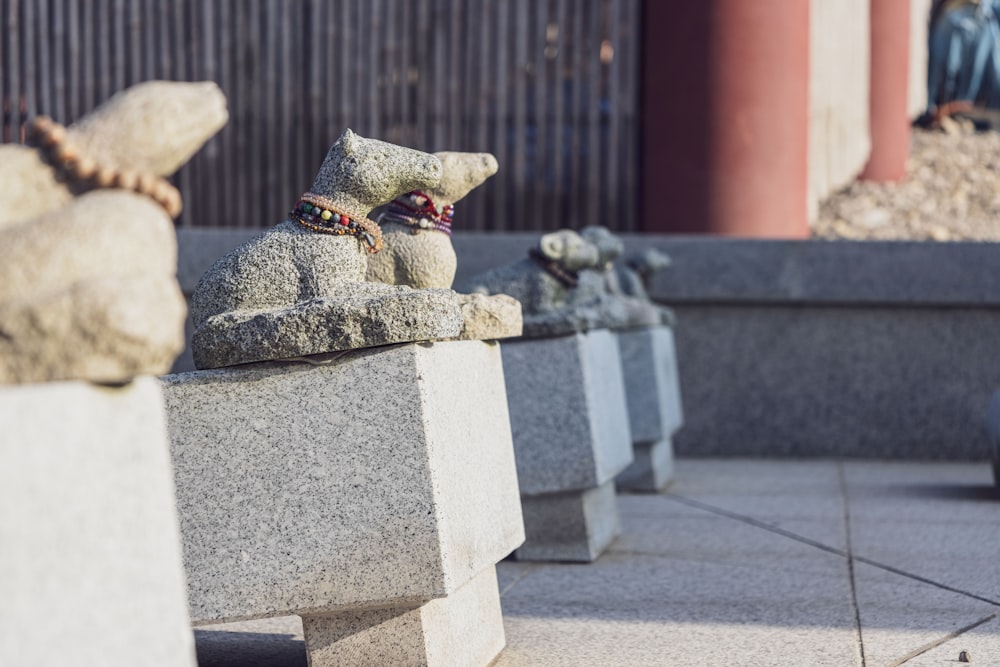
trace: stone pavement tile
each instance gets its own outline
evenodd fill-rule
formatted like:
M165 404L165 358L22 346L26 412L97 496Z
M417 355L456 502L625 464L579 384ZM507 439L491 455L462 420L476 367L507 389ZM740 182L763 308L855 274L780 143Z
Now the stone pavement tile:
M682 458L677 460L676 480L667 490L681 495L700 494L770 495L774 494L807 497L839 496L840 483L837 462L821 460L806 460Z
M509 648L500 664L575 665L852 665L855 653L854 622L843 559L815 550L815 555L783 559L773 555L746 561L718 562L714 559L694 560L611 552L589 565L551 565L528 575L502 597Z
M623 517L631 515L672 517L696 515L714 510L750 518L774 528L785 530L841 550L846 549L843 521L845 509L837 463L826 461L770 461L695 459L680 459L678 463L677 481L663 494L645 495L621 495L619 501ZM685 499L711 507L693 506L683 503Z
M509 644L492 667L696 667L717 666L734 667L849 667L856 664L852 653L853 635L851 629L836 627L780 627L760 625L697 624L674 622L619 621L593 618L526 617L507 615L504 620Z
M622 518L623 532L611 548L614 552L654 554L680 559L705 559L722 562L745 562L763 558L779 558L783 559L810 558L821 551L815 547L738 520L703 512L701 516L663 518L647 515L626 514ZM845 548L845 531L842 519L817 518L808 520L762 521L767 524L841 551ZM842 559L846 573L846 560Z
M862 563L855 563L855 584L866 663L872 666L890 665L915 651L1000 610L994 606L983 602Z
M924 521L947 521L980 522L996 525L1000 522L1000 489L994 485L990 463L968 463L844 462L843 466L847 492L850 499L851 516L871 519L884 518Z
M677 462L676 482L668 486L667 493L697 500L730 511L752 516L759 519L831 517L843 517L844 509L837 463L826 461L759 461L746 460L682 459Z
M1000 496L992 486L987 486L991 473L987 464L904 464L845 463L853 551L856 557L873 561L996 601L1000 601Z
M959 655L963 650L968 652L971 665L989 666L1000 665L1000 618L995 617L989 621L939 645L903 663L907 667L959 667L962 663L958 662Z
M301 619L297 616L287 616L198 627L194 630L196 648L199 667L307 667L307 658L303 636Z

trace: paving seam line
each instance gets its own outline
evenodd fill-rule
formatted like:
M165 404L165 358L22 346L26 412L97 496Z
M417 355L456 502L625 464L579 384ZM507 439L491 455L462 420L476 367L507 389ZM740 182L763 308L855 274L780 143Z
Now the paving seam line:
M767 523L749 516L743 515L687 497L667 492L660 496L695 508L727 518L733 519L768 531L844 558L850 557L848 553L842 550ZM1000 601L989 598L964 590L953 587L864 557L855 555L854 560L916 581L971 598L1000 608Z
M912 659L921 655L986 623L1000 616L1000 612L995 612L975 622L961 628L941 638L916 649L910 653L888 664L886 667L899 667Z
M838 485L842 503L845 534L846 560L848 573L851 604L855 625L855 639L857 652L857 657L861 667L866 667L866 662L860 608L858 602L855 569L855 559L853 554L851 534L851 517L843 463L837 462Z

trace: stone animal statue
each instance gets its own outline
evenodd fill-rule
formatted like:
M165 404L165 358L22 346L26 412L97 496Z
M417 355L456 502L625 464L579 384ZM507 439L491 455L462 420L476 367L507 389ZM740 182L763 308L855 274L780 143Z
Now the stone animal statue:
M599 259L597 266L581 272L580 287L575 291L574 299L581 304L588 303L602 311L605 326L615 329L652 326L659 324L662 318L659 308L650 302L634 298L624 292L618 281L614 263L624 253L624 243L606 228L601 226L589 226L580 231L581 237L594 245L598 249Z
M667 254L655 248L648 248L642 251L626 257L624 261L616 265L616 278L622 292L628 296L643 301L652 302L649 292L652 280L654 275L668 268L671 264L671 259ZM674 326L676 317L672 309L665 306L658 306L663 324Z
M365 281L370 253L378 252L383 244L378 226L366 218L372 209L406 192L437 187L442 173L441 162L432 155L359 136L347 129L330 149L311 186L284 221L247 242L216 262L202 278L193 294L192 313L195 329L191 343L195 364L201 368L287 358L401 342L447 338L459 334L462 316L453 291L441 289L420 290Z
M155 82L140 84L119 93L68 129L48 119L35 119L31 130L37 149L19 145L0 145L0 384L76 379L105 383L125 383L137 375L166 373L183 347L185 303L176 278L176 239L171 218L180 211L180 195L164 179L183 164L228 121L225 97L214 83Z
M440 152L433 154L442 162L441 182L433 188L409 192L395 199L379 219L385 247L381 252L369 256L367 279L388 284L400 284L418 288L451 288L457 265L455 252L451 242L451 223L454 204L497 172L498 164L494 156L487 153Z
M487 295L506 294L522 302L525 337L554 336L589 330L600 326L600 314L588 304L577 303L572 292L579 286L582 271L598 266L599 255L596 247L571 230L565 229L543 235L523 260L483 273L468 280L460 286L460 291Z

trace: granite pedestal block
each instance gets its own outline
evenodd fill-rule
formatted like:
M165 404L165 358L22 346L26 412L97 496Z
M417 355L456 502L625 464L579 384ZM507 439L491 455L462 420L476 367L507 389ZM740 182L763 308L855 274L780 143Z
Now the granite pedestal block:
M156 379L146 377L117 388L98 387L81 381L1 387L0 394L0 572L0 665L49 667L121 665L160 667L195 667L194 645L189 618L162 394Z
M652 327L619 331L617 335L622 362L630 426L634 449L634 461L618 478L618 487L632 491L655 492L664 488L673 476L673 456L672 435L684 424L673 333L669 326Z
M524 537L499 345L477 341L399 345L309 358L304 362L266 363L164 376L192 616L197 623L297 614L304 618L312 667L359 664L486 665L504 645L494 582L490 594L483 590L495 564L523 542ZM460 647L444 650L462 631L460 623L475 624L489 648L461 654ZM406 657L384 662L384 651L405 651ZM448 620L451 608L462 618Z
M597 492L630 464L633 456L619 351L614 334L607 330L600 330L553 338L516 340L503 343L503 361L527 540L516 556L523 559L590 561L597 557L617 534L617 506L612 489Z

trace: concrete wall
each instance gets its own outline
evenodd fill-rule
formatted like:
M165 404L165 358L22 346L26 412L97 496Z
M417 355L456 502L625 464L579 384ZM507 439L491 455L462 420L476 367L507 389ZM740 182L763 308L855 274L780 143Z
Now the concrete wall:
M676 308L679 322L675 332L686 424L674 439L679 455L806 456L970 460L989 458L982 417L989 397L1000 382L1000 244L962 244L746 240L658 235L624 236L631 250L652 245L669 253L675 263L654 284L654 296ZM521 259L537 234L481 234L457 232L453 239L459 259L457 282L486 269ZM179 232L181 284L189 294L208 265L254 232L181 228ZM177 368L189 368L189 357Z
M869 0L810 0L810 92L809 149L809 220L816 218L819 201L832 192L853 181L866 163L870 150L869 125L869 64L870 42Z

